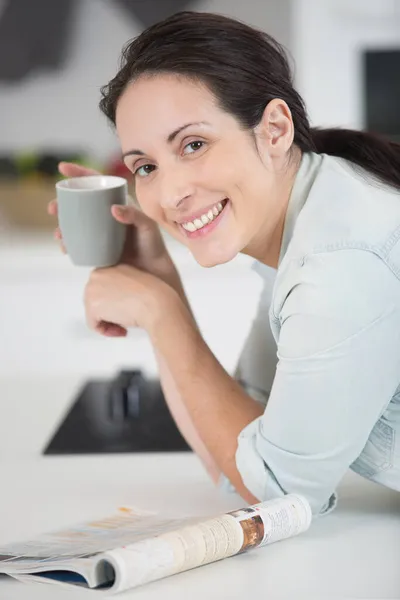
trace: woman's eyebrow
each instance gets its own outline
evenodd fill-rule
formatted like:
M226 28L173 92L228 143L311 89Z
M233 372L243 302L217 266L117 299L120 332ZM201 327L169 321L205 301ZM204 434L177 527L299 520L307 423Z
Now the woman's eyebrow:
M185 129L191 126L198 125L209 125L211 124L205 121L198 122L194 122L183 125L176 129L167 136L166 140L168 143L172 143L178 134L182 132ZM123 153L122 158L124 158L129 155L134 155L145 156L144 152L138 149L133 149Z

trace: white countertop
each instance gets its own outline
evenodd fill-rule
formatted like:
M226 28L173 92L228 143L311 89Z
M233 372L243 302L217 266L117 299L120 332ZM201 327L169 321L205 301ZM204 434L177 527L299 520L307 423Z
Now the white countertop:
M339 489L340 501L335 513L314 521L309 531L297 537L151 584L119 596L139 600L167 598L190 600L229 598L233 600L254 597L269 599L337 598L392 599L400 597L400 495L348 473ZM166 514L217 514L243 506L243 501L238 496L225 494L215 488L194 455L184 454L143 455L60 458L45 458L2 463L0 467L1 488L0 501L0 540L5 542L27 538L54 529L112 513L120 505L134 505L158 510ZM66 590L53 586L23 584L7 578L0 578L0 598L6 600L47 600L87 598L89 594L78 590Z
M70 405L81 385L89 378L114 376L120 368L138 367L154 374L155 362L151 348L144 333L137 329L125 340L107 340L88 331L83 320L82 291L88 272L73 267L51 240L42 236L5 238L2 234L0 244L0 543L24 538L89 518L106 515L122 504L133 504L173 512L214 514L239 507L244 503L235 495L224 495L215 489L193 454L163 455L121 455L89 457L40 457L41 452ZM153 584L122 596L148 600L163 597L178 599L225 598L242 600L250 595L273 600L287 598L400 598L400 495L349 474L340 487L339 508L331 515L315 521L310 531L299 537ZM250 269L247 257L210 271L196 266L182 248L171 245L206 339L225 367L233 368L257 304L261 281ZM0 600L39 600L88 597L87 593L46 586L29 586L0 577Z

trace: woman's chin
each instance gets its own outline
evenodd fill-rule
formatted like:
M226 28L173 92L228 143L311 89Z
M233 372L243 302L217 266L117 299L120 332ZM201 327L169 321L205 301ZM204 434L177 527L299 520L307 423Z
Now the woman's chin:
M234 251L229 252L226 248L224 251L216 252L200 252L192 253L194 258L199 265L205 268L209 268L224 264L229 262L237 256L238 252Z

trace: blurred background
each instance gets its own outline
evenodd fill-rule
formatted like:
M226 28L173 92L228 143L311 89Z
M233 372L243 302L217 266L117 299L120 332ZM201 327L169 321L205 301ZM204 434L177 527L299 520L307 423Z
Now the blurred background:
M211 11L229 15L266 30L286 47L291 56L296 86L305 99L313 126L348 126L375 131L400 139L400 1L393 0L202 0L0 0L0 457L43 452L70 411L92 383L97 381L97 397L111 404L99 419L100 404L87 404L86 422L99 421L98 446L109 451L125 451L134 449L122 440L132 433L132 403L137 402L137 369L149 378L157 378L155 359L145 334L138 329L122 340L105 340L86 329L83 315L82 292L90 271L72 266L60 252L53 238L54 221L46 214L46 205L54 196L58 160L73 160L111 174L126 174L119 158L119 147L114 133L98 110L99 88L115 75L122 46L151 24L179 10ZM223 365L232 373L254 315L262 284L246 256L211 270L201 269L184 249L167 239L205 338ZM111 419L108 446L100 443L107 418ZM71 452L78 451L68 436L63 440ZM77 437L87 436L84 427Z

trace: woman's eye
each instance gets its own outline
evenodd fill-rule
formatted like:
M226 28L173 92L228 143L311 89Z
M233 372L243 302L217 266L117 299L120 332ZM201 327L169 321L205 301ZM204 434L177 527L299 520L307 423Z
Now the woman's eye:
M134 171L134 176L138 176L144 178L148 176L155 168L155 166L151 164L147 164L141 166ZM184 149L184 154L190 154L195 152L199 150L206 144L202 141L193 141L186 145Z
M203 147L204 143L205 142L199 141L193 141L185 146L184 150L184 154L192 153L197 151ZM186 149L190 148L188 149L191 149L187 152L186 153Z
M153 166L155 165L147 164L146 165L142 165L142 166L135 170L134 174L135 176L137 175L140 177L145 177L149 175L155 167Z

